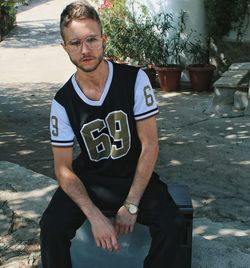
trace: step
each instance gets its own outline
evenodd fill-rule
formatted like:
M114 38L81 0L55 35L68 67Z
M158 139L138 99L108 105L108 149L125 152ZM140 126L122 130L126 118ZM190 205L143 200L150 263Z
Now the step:
M222 74L222 76L214 83L214 87L219 88L234 88L236 89L241 82L248 73L248 71L246 70L238 70L234 71L230 70Z

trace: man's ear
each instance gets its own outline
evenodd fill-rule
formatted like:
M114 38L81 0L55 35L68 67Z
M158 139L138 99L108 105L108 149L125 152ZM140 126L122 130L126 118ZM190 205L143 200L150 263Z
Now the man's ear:
M67 52L67 49L64 41L62 39L61 44L61 45L66 52Z
M107 40L108 42L108 37L106 33L105 33L102 35L103 39L103 45L104 49L106 46Z

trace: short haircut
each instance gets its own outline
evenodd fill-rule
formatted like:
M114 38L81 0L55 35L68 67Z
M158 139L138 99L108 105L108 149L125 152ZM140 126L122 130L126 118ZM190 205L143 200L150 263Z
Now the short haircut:
M60 32L63 39L64 39L64 36L63 31L65 27L67 27L72 20L91 19L97 22L100 27L101 33L102 35L102 26L100 18L97 12L94 7L90 5L87 1L83 0L81 1L77 1L67 5L61 14L60 25Z

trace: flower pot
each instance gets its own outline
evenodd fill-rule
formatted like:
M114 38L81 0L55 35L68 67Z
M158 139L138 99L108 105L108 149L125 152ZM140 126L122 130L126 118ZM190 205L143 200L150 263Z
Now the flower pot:
M192 64L187 67L189 73L191 84L192 89L196 91L208 91L210 87L212 80L214 72L214 70L217 68L213 65L209 64Z
M159 67L160 66L155 67L156 70L159 78L160 86L163 91L175 91L179 88L181 75L182 69L180 65L167 65L169 66Z

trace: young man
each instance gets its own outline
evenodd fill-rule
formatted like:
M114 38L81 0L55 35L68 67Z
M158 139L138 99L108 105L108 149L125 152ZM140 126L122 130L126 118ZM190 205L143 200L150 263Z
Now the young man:
M77 71L57 93L52 103L50 126L56 176L59 186L43 216L40 223L41 231L41 249L43 268L71 268L70 247L70 241L85 219L89 220L94 238L97 246L107 250L119 250L119 235L132 232L136 221L149 226L152 239L150 251L144 262L144 268L168 268L173 267L173 263L179 243L179 235L178 226L175 221L176 217L176 207L167 191L167 187L153 171L158 156L158 142L156 120L155 116L158 112L154 94L148 78L144 72L134 67L119 65L103 60L106 37L102 32L101 22L95 9L86 2L80 1L68 5L61 14L61 20L60 24L63 41L62 45L72 62L76 67ZM81 154L73 161L73 143L75 137L81 147ZM117 211L114 224L106 217L104 211Z

